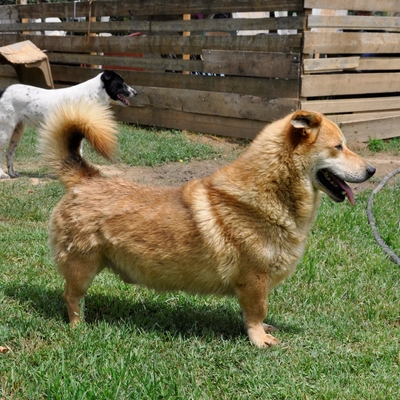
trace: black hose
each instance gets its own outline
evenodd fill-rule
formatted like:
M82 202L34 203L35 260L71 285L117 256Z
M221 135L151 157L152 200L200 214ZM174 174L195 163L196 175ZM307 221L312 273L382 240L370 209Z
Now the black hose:
M400 259L385 242L380 235L377 228L374 216L373 215L372 208L374 196L380 191L391 178L400 172L400 167L387 175L384 178L379 184L372 192L370 197L368 201L367 210L367 214L369 223L372 229L374 236L376 240L379 245L392 260L394 262L400 265Z

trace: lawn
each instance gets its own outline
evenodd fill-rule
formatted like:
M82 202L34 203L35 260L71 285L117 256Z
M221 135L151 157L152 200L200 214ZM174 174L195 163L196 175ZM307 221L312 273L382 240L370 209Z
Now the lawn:
M0 184L0 346L9 348L8 352L0 355L0 399L74 399L372 399L400 399L400 267L391 262L376 243L367 221L366 207L370 192L357 194L355 207L348 203L336 204L324 198L304 256L295 274L271 293L267 322L279 328L275 335L283 342L281 346L263 350L250 346L242 326L237 301L232 298L190 296L180 293L159 294L147 289L126 285L108 271L99 275L90 288L85 302L86 322L71 331L62 295L63 282L52 264L47 245L47 221L52 210L63 194L63 189L57 180L51 179L35 154L36 136L31 130L24 139L15 164L33 166L21 178ZM164 162L215 157L218 150L175 131L151 132L153 143L139 145L146 135L140 128L123 125L121 129L121 150L116 161L132 165L154 165ZM400 179L397 183L384 189L375 197L374 210L381 236L400 254ZM149 157L141 157L144 148L155 149ZM170 143L159 149L156 141L167 139ZM40 177L42 184L34 184L30 177ZM99 161L85 150L93 161Z

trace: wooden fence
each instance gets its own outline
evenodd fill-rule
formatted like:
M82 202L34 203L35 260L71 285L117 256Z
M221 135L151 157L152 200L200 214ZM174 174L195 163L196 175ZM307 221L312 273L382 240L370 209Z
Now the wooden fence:
M80 83L98 74L101 67L117 69L129 84L139 92L129 108L115 108L118 118L129 122L252 139L265 124L299 108L317 110L328 114L340 124L349 139L366 140L371 137L388 137L399 136L396 126L400 118L400 39L400 18L393 15L400 11L399 0L372 2L368 0L227 0L223 2L212 0L195 0L187 1L129 0L111 1L96 0L92 1L0 6L0 47L28 39L48 54L55 86L60 87ZM15 71L9 65L0 65L0 88L17 82ZM386 16L336 15L335 9L379 11ZM318 15L312 9L318 8L332 10L331 15ZM58 18L61 22L48 22Z
M320 111L328 115L341 126L347 138L365 141L371 138L387 138L400 136L400 1L396 0L369 1L365 0L305 0L305 7L310 8L319 7L333 11L324 16L308 15L307 22L307 29L304 33L303 57L300 96L300 108L305 109L312 109ZM363 14L339 16L334 11L341 9L360 11L347 14Z

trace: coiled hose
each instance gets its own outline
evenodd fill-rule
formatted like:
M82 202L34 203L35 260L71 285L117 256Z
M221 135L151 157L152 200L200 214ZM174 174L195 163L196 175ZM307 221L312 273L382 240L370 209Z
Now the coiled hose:
M372 208L374 197L385 185L389 180L400 172L400 167L387 175L384 178L379 184L372 192L369 198L367 208L367 212L368 220L373 232L375 238L378 244L391 259L394 262L400 265L400 259L393 251L385 242L380 235L377 228L374 216L373 215Z

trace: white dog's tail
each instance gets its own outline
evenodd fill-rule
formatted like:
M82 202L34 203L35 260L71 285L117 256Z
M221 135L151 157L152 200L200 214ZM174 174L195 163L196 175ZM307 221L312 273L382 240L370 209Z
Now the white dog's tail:
M81 182L83 179L96 176L100 174L99 170L85 161L82 157L80 152L81 142L85 138L96 152L105 158L110 159L117 145L117 127L112 113L108 106L86 99L73 102L67 101L55 107L54 111L46 119L39 132L40 136L39 150L45 161L54 171L67 189Z

